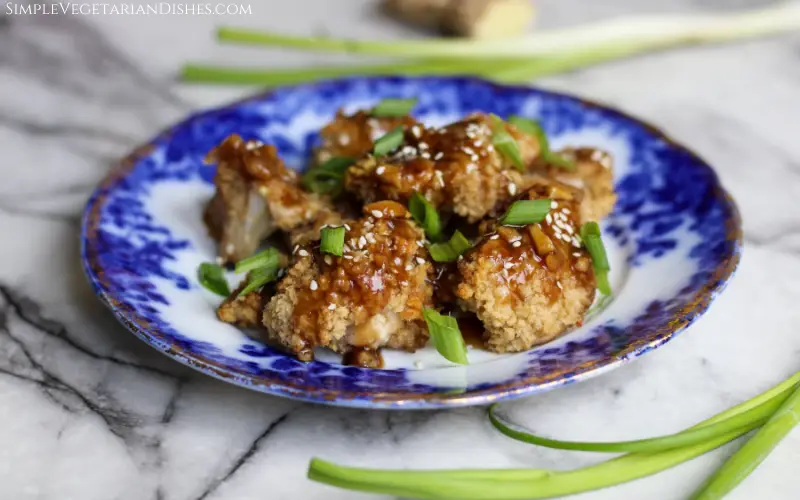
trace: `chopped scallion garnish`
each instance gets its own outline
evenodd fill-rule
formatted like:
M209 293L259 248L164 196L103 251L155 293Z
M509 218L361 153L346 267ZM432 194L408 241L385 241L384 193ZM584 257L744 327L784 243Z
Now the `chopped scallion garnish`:
M413 98L406 99L394 98L387 98L378 103L371 111L372 116L379 117L402 117L408 115L413 108L417 104L417 99Z
M404 142L404 130L402 126L398 126L375 141L373 152L374 156L378 157L383 156L396 149Z
M235 270L236 274L243 274L258 268L278 266L280 257L279 252L274 248L268 248L268 249L240 261L236 263Z
M442 315L433 309L425 308L423 312L423 316L426 322L430 336L438 352L444 357L452 362L465 365L468 364L466 344L461 333L456 319L448 315Z
M548 163L567 170L575 170L576 166L573 162L566 158L553 152L550 148L548 139L543 129L539 123L533 120L519 116L514 115L509 118L508 122L524 132L537 138L539 145L541 158Z
M492 115L493 125L493 135L492 140L494 147L514 165L519 171L525 171L525 166L517 142L506 129L503 120L496 115Z
M222 267L216 264L210 263L203 263L198 267L197 278L200 284L208 290L216 294L226 297L230 295L228 284L224 276L224 271Z
M514 202L499 220L500 224L511 226L521 226L538 223L545 219L551 208L552 199L541 199L539 200L519 200Z
M428 248L430 254L433 260L437 262L451 262L455 261L465 252L471 247L470 241L457 229L450 240L446 242L431 244Z
M252 271L248 274L247 281L247 285L241 290L237 296L243 296L258 290L268 283L275 280L278 275L279 265L274 266L259 268Z
M303 175L303 185L311 192L336 196L341 192L345 173L350 165L354 163L355 159L348 157L332 157L321 165L310 170Z
M340 226L338 227L326 227L321 230L320 250L321 252L337 256L342 256L345 236L345 227Z
M592 259L598 289L603 295L611 295L611 288L608 279L608 272L610 269L606 251L602 241L600 229L597 223L592 221L582 225L580 229L580 234L584 244Z
M409 202L409 210L416 222L422 226L426 234L431 241L438 241L441 237L441 221L435 207L423 196L416 191L412 196Z

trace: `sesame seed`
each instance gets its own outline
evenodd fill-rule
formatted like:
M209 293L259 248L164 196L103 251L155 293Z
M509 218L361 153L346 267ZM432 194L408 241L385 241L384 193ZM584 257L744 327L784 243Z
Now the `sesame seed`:
M422 152L421 155L422 158L425 159L430 159L430 154L427 152Z
M310 288L313 292L314 291L318 289L318 285L316 281L317 280L312 280L310 284Z
M560 281L556 281L556 285L557 285L559 289L563 290L563 289L562 285Z
M352 260L353 258L353 256L351 255L344 255L343 258L348 260Z
M417 138L419 138L421 135L421 130L419 126L418 125L414 125L411 129L412 134Z
M385 167L383 166L379 166L375 171L377 175L382 175L385 171Z
M563 208L562 211L565 214L571 214L571 210L567 208Z
M332 303L328 305L328 309L332 311L336 309L336 305L333 303Z
M464 147L462 150L466 153L470 155L472 155L474 154L474 150L468 147Z
M469 164L468 164L466 168L466 172L469 173L473 172L477 170L477 165L471 163Z
M464 259L463 255L459 255L457 259L458 261L462 261Z
M580 257L581 255L581 253L577 252L573 252L573 254L572 255L576 257Z
M419 247L424 247L425 244L423 240L417 240L417 242L416 242Z
M410 264L407 264L404 269L407 271L411 271L413 268L414 267Z
M435 170L435 176L441 185L443 188L445 184L443 177L443 173L441 171L437 170L436 172Z
M346 134L340 134L338 140L339 138L339 144L343 146L349 145L350 141L350 137Z
M327 265L331 265L332 263L332 259L330 255L325 255L324 260L324 261Z
M571 237L570 236L565 234L561 234L561 239L566 242L570 242L571 241Z
M521 242L519 241L514 241L512 244L512 246L516 248L516 247L520 247L521 246Z
M499 235L497 234L495 234L491 236L490 239L494 240L499 238Z
M503 264L504 269L509 269L513 267L513 264L511 262L507 262Z
M398 257L395 257L393 260L393 262L397 265L398 265L402 264L402 260Z
M439 153L438 151L434 157L434 160L440 160L444 155L444 153L440 151Z
M552 201L551 204L551 209L555 209L558 208L558 203L556 201Z
M516 184L512 183L508 185L508 191L511 196L513 196L515 195L517 191L517 187Z
M383 214L381 211L377 210L372 210L371 213L374 217L379 218L380 218L384 215Z
M424 259L420 257L416 257L416 262L421 265L426 263Z
M235 250L235 246L232 244L234 243L228 243L225 248L226 253L230 254L234 252Z
M473 154L470 158L471 161L476 162L479 160L479 156L477 154Z
M304 249L300 249L298 253L301 257L306 257L310 254Z
M570 235L574 234L574 230L572 226L571 225L567 225L565 228L565 229Z
M359 238L358 243L358 247L361 248L362 248L367 245L367 241L365 237L363 235Z
M376 243L376 239L373 233L367 233L366 236L367 241L372 244L374 244Z
M293 249L292 254L298 253L297 252L299 248L299 245L295 245L295 247Z
M420 142L417 146L420 150L427 150L429 149L429 145L428 144L424 142Z
M481 147L482 145L482 141L478 140L474 142L474 146L477 147Z
M351 230L351 227L347 224L345 222L344 226L348 232L349 231Z
M548 213L545 218L545 219L548 224L552 224L553 223L553 219L551 215L551 214Z
M494 147L492 144L488 144L486 149L490 152L493 152L495 148Z

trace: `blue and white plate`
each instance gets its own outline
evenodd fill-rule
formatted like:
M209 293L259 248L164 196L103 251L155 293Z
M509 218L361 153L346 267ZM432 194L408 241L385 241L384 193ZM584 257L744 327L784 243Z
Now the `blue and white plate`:
M472 78L385 78L346 79L278 89L222 108L199 113L164 132L120 162L92 195L83 218L82 257L86 272L99 297L136 336L180 362L225 381L270 394L335 405L376 408L436 408L483 404L548 390L604 372L664 344L702 315L733 274L741 254L741 221L735 205L708 164L652 127L615 110L568 95L524 87L503 86ZM415 116L434 125L447 123L474 111L539 118L556 147L571 145L595 146L610 151L614 157L618 204L603 226L612 268L613 300L587 318L583 326L554 341L524 353L499 355L471 349L469 367L451 365L430 347L415 353L386 352L386 370L342 366L337 356L320 353L315 362L303 363L215 319L215 308L220 300L195 282L197 265L215 258L215 248L201 221L202 208L213 193L214 167L202 164L206 152L230 133L276 145L288 165L301 169L317 139L317 132L341 106L350 111L371 106L386 97L418 97Z

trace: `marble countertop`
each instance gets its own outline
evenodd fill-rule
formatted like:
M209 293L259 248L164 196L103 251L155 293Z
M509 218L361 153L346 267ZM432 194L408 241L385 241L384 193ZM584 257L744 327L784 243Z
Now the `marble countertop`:
M179 366L128 334L93 296L78 263L79 215L91 189L116 158L191 110L221 104L249 90L174 84L174 71L187 59L232 63L296 65L343 59L330 56L216 46L210 36L218 22L263 26L298 33L329 33L362 37L410 36L403 28L375 16L369 1L296 0L292 2L253 2L253 16L223 19L206 16L0 16L0 173L0 498L20 500L181 500L378 499L383 497L334 489L304 479L309 457L318 456L348 464L382 467L530 467L571 468L602 460L600 456L547 450L514 442L493 431L482 408L424 412L355 411L303 404L235 388ZM656 124L709 159L738 202L744 216L746 250L737 276L707 315L675 341L638 361L584 383L508 404L512 417L543 433L571 439L624 439L676 431L760 392L800 368L800 139L800 36L788 36L733 45L676 50L536 82L545 87L577 93L615 105ZM591 500L640 498L683 499L734 449L729 446L664 473L618 487L577 497ZM587 21L636 9L683 11L766 3L762 1L693 0L640 2L630 1L540 0L541 16L551 25ZM792 433L730 499L800 499L795 467L800 459L800 431Z

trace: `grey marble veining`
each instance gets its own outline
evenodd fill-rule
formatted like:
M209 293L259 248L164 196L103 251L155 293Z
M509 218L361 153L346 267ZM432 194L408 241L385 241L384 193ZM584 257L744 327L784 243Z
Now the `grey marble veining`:
M308 405L249 392L199 375L165 358L127 333L93 297L78 264L78 220L88 194L116 158L192 110L222 103L247 93L248 89L186 86L173 82L176 69L186 60L263 65L299 65L347 58L214 45L210 34L218 22L263 26L293 32L391 38L418 35L375 15L371 1L253 2L254 15L246 19L172 16L142 18L78 16L0 17L0 263L0 498L19 500L185 500L376 499L380 496L347 492L307 481L304 474L311 455L351 464L384 467L530 467L573 468L606 458L537 448L504 439L489 426L482 409L410 413L346 410ZM543 80L537 84L609 102L658 125L708 159L739 203L745 220L746 248L738 275L704 318L674 342L634 363L584 383L506 405L512 418L544 433L571 439L625 439L675 431L751 396L800 369L800 146L800 38L796 35L723 46L676 50ZM758 5L765 1L684 0L667 2L540 0L542 25L565 25L633 11L693 11ZM575 497L594 500L640 498L683 499L734 449L729 446L664 473L615 488ZM800 432L794 432L730 498L794 499L800 497L795 471L800 455Z

